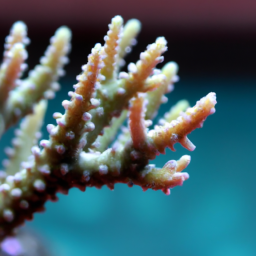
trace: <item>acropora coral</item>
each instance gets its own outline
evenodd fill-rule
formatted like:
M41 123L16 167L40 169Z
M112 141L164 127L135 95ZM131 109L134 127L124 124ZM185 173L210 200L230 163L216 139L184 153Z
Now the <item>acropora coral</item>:
M173 90L173 84L177 79L178 65L173 62L166 63L161 70L154 67L165 59L162 55L167 49L165 37L160 37L141 54L138 62L128 64L128 72L120 71L124 64L124 58L136 42L135 38L140 30L140 22L134 19L127 22L123 29L123 17L117 16L112 19L103 47L98 42L89 54L87 64L82 67L82 73L77 76L77 84L73 85L74 90L68 93L70 100L63 100L64 114L54 112L53 117L56 121L56 125L48 124L49 140L42 139L37 145L48 99L54 98L55 91L59 90L58 77L64 74L63 67L68 61L67 57L70 47L71 31L66 27L60 27L50 41L50 45L34 70L30 71L27 78L20 79L26 67L27 52L25 48L29 41L25 24L21 22L15 22L6 41L3 60L0 70L0 135L22 119L20 126L15 132L15 137L12 141L13 146L5 149L9 159L2 162L5 170L1 171L0 200L0 240L13 234L14 229L22 224L26 220L31 220L35 212L43 211L46 200L55 201L57 191L66 194L70 188L77 187L84 192L86 187L100 187L107 185L112 191L115 183L124 183L130 186L137 185L146 189L161 190L166 194L170 194L170 188L180 185L189 178L188 173L182 172L190 162L190 155L182 156L178 161L170 160L162 168L158 168L148 162L160 154L164 154L166 148L174 149L174 144L179 143L191 152L196 146L186 137L191 131L202 126L207 116L214 113L216 101L215 93L210 93L196 103L195 107L189 107L186 101L178 102L153 128L149 129L160 105L168 99L163 95ZM128 127L123 126L124 121L128 116ZM113 141L120 128L122 133Z

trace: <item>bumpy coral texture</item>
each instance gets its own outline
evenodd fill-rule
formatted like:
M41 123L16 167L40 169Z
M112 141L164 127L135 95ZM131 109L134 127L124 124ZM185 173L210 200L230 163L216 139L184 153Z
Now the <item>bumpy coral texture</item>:
M184 155L178 161L172 160L166 163L162 169L148 163L167 148L174 150L174 144L179 143L190 151L194 150L194 146L187 136L193 129L201 127L207 116L215 112L216 97L214 93L210 93L196 103L195 107L189 107L187 101L180 101L164 116L154 128L149 129L160 105L168 100L164 95L173 90L173 84L177 79L177 64L173 62L166 63L161 70L154 67L165 59L161 56L167 49L165 38L160 37L141 54L138 62L128 64L128 72L119 71L125 63L123 59L136 42L135 38L140 30L140 23L136 19L128 21L123 29L123 20L119 15L112 19L103 46L96 44L88 58L87 64L82 67L82 73L77 76L77 84L73 85L74 90L68 93L70 99L62 102L64 113L54 113L53 117L56 121L56 125L48 124L47 129L49 136L48 140L41 140L37 146L42 122L47 105L47 100L54 97L55 91L59 89L58 77L64 74L63 66L68 60L66 56L69 51L71 34L68 28L64 27L59 28L51 39L50 44L40 62L25 79L20 79L26 66L24 62L27 57L25 47L28 43L25 23L19 22L14 24L6 41L3 61L0 70L0 135L23 118L19 128L15 132L16 137L12 141L13 147L6 148L5 152L10 157L2 162L5 170L1 171L0 200L0 239L12 234L14 230L26 220L31 220L35 212L42 211L47 200L56 201L56 192L67 193L70 188L77 187L83 191L88 187L94 186L99 188L106 184L112 190L115 183L124 183L131 187L135 184L147 189L162 190L166 195L170 194L170 188L180 185L189 177L188 173L182 172L190 162L190 156ZM128 128L122 125L128 117ZM113 141L120 128L122 133Z

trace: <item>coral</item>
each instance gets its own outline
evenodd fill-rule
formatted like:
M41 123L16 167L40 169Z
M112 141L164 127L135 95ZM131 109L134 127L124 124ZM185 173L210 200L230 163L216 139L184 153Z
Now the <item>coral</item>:
M138 185L144 189L162 190L166 195L170 194L170 188L180 185L189 177L188 173L182 172L190 162L190 156L184 155L178 161L170 160L160 169L148 163L158 155L165 153L165 147L174 150L174 144L179 143L191 152L195 147L186 136L194 129L201 127L207 116L215 112L216 97L214 93L210 93L190 108L186 101L181 101L168 112L153 129L149 129L160 105L166 101L164 94L173 90L173 84L177 79L178 64L172 62L168 63L160 70L154 68L165 59L161 56L167 49L165 38L160 37L141 54L139 62L128 64L128 72L119 71L125 63L123 59L136 42L135 38L140 30L140 23L136 20L129 20L123 29L123 20L119 15L112 19L103 46L96 44L88 58L88 63L82 67L82 73L77 76L78 83L73 86L74 90L69 92L70 100L65 100L61 103L65 110L64 114L58 113L52 114L57 124L48 124L49 139L40 141L38 146L39 133L47 104L47 99L54 98L54 93L59 87L57 83L58 77L64 74L62 67L66 63L71 34L68 28L64 27L58 29L38 66L24 79L20 79L26 66L24 62L27 56L25 47L29 40L26 35L26 26L21 22L15 23L6 41L4 56L0 71L0 130L1 134L24 117L13 141L13 147L5 150L10 159L4 161L5 170L1 172L0 199L0 239L12 234L14 230L26 220L31 220L35 212L42 211L47 200L56 201L56 192L67 193L70 188L77 187L83 192L87 186L101 188L104 184L113 189L115 183L124 183L129 186ZM128 128L121 125L128 116ZM121 135L113 141L121 126Z

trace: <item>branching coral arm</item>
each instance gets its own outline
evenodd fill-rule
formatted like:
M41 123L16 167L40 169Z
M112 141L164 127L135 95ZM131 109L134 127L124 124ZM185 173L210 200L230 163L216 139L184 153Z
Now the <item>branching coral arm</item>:
M31 148L37 144L38 140L41 136L40 132L42 125L47 106L47 101L42 99L39 103L35 104L33 114L27 115L22 121L20 125L20 129L16 129L15 132L16 137L12 141L13 148L9 147L4 150L9 158L4 160L5 170L6 175L14 175L20 168L24 162L28 160L28 158L31 154Z
M82 179L80 173L78 181L77 172L73 170L73 165L76 161L76 156L83 147L86 142L82 135L87 131L92 130L94 126L90 121L90 115L87 111L94 108L97 100L92 98L93 93L95 88L95 84L98 80L99 71L102 66L102 62L100 57L101 45L96 45L88 59L88 64L83 67L83 72L78 78L79 82L75 87L75 92L71 93L71 101L64 101L63 106L67 112L63 115L56 113L54 115L58 125L55 127L49 124L47 128L50 134L50 140L41 140L40 145L45 149L41 151L37 146L32 148L32 156L27 162L23 164L23 169L12 176L7 176L0 187L0 239L7 235L12 233L13 229L25 221L25 219L31 219L34 213L42 210L45 202L50 199L55 200L57 191L66 191L71 187L78 186Z
M0 88L1 92L0 97L0 108L3 113L3 111L7 100L9 96L10 91L12 91L17 85L18 87L18 83L17 79L21 77L21 72L24 70L25 66L24 62L27 57L27 53L25 49L23 44L19 43L15 43L11 48L6 55L5 59L1 66L0 77Z
M130 132L134 148L141 148L146 141L146 126L145 121L146 103L144 99L145 95L146 94L142 94L137 97L132 99L131 102L129 121Z
M67 61L66 54L68 53L70 46L69 47L71 34L68 28L62 27L56 31L56 35L52 38L51 43L46 52L45 57L41 59L41 65L37 66L34 70L29 72L29 77L20 83L19 87L11 93L6 103L5 109L3 111L3 115L5 122L5 129L19 120L19 119L32 111L33 104L37 102L43 98L50 98L54 97L54 93L59 87L56 81L59 76L63 74L62 67Z
M56 192L68 193L69 188L76 187L83 191L88 187L94 186L99 188L106 184L112 190L115 183L124 183L131 187L133 184L141 186L145 190L150 188L154 190L161 190L166 194L170 194L170 188L181 184L189 177L186 172L182 172L190 162L190 157L185 155L177 161L173 160L167 162L161 169L149 164L149 160L153 159L168 147L174 150L174 144L178 142L189 150L194 150L195 146L188 140L187 136L192 130L201 127L207 116L215 112L216 97L214 93L210 93L199 101L194 107L188 109L186 104L177 105L154 129L148 131L152 119L161 103L165 102L164 94L172 89L172 84L176 79L177 64L173 63L167 64L161 71L155 70L155 66L163 60L162 54L167 50L166 41L163 37L157 38L156 42L148 46L146 51L141 53L139 62L129 64L128 73L122 72L116 75L120 62L127 50L139 28L133 25L125 28L124 36L122 40L122 18L117 16L112 21L104 49L100 44L96 44L88 58L88 63L82 67L83 72L77 77L78 83L73 86L75 90L68 93L71 99L63 101L64 113L53 113L57 125L48 124L49 140L40 140L40 146L32 146L32 155L26 160L28 153L23 154L18 150L14 150L7 176L0 174L0 241L7 236L13 234L14 230L26 220L31 220L35 212L42 211L47 200L56 201ZM10 89L0 116L0 131L2 132L31 111L33 105L42 98L50 98L57 88L55 81L63 73L62 67L66 60L65 56L69 47L70 33L68 29L62 27L57 32L39 66L14 90ZM44 110L44 104L35 117L38 126L28 126L33 117L27 117L25 123L18 132L16 144L22 143L29 132L34 133L40 126ZM129 107L129 129L123 128L123 133L110 149L107 145L124 120ZM22 42L12 44L10 39L8 52ZM20 161L22 161L20 171L16 172ZM24 43L24 35L18 39ZM33 143L33 139L29 137L28 142ZM12 77L19 78L18 72ZM154 95L149 92L156 89ZM0 76L6 74L6 69Z
M140 184L142 187L144 191L150 188L154 190L156 190L161 189L165 194L169 195L170 193L170 188L183 185L183 182L189 178L189 177L188 173L184 172L182 172L188 165L190 163L191 157L187 155L183 155L178 161L172 160L168 161L164 166L163 168L157 168L156 169L154 165L147 165L144 169L140 174ZM136 180L135 183L136 185Z
M160 85L156 90L147 93L147 102L148 100L146 115L146 119L153 119L157 114L157 112L161 104L167 102L168 99L163 95L167 93L167 92L171 92L173 89L173 83L174 83L177 76L178 69L178 65L174 62L170 62L166 64L165 65L160 72L160 70L155 70L156 75L153 76L151 80L156 83L160 83Z
M131 52L131 47L135 45L137 42L136 38L139 33L141 29L141 24L139 20L135 19L130 19L125 25L123 31L123 35L121 36L121 40L119 45L118 62L118 66L121 67L126 64L125 63L124 58L127 54Z
M28 37L27 36L27 28L25 24L21 21L18 21L14 23L10 31L10 36L9 34L6 38L4 47L5 49L3 56L4 56L4 60L7 56L9 51L16 43L20 43L26 46L27 45L28 45L30 41Z
M147 160L153 159L162 152L163 154L166 147L172 147L176 142L180 142L184 146L190 150L195 148L183 143L188 133L201 126L206 117L214 112L216 101L215 95L212 93L203 98L192 108L188 110L185 114L190 116L190 121L182 117L169 124L170 129L164 126L158 134L156 129L147 132L142 119L144 106L143 103L143 97L139 97L133 100L130 117L130 128L132 141L128 142L125 146L119 145L106 150L101 154L80 152L78 165L76 168L82 172L85 178L86 186L93 186L100 187L105 184L111 188L118 182L125 183L129 185L136 184L146 189L150 188L155 189L160 189L169 194L168 189L181 184L188 178L188 174L180 172L190 163L190 156L184 156L178 161L171 160L170 164L167 163L162 169L149 165ZM137 136L137 132L144 138L143 140ZM174 136L176 140L173 140Z
M0 106L2 110L9 95L9 93L12 89L20 84L19 78L21 77L22 72L26 68L26 64L24 62L27 57L27 53L24 47L29 43L29 39L27 37L27 29L26 25L22 22L18 20L12 27L10 31L10 35L6 37L6 42L4 46L5 50L3 56L4 57L3 62L0 68L0 88L1 92L0 99Z
M149 126L152 124L152 120L156 115L160 105L167 102L167 98L163 95L173 90L173 84L176 80L178 68L177 64L174 62L170 62L165 65L161 71L154 69L154 75L147 79L147 85L145 86L151 87L155 87L156 89L152 91L148 91L146 94L146 111L145 116L146 122L145 126ZM116 146L119 142L119 144L123 145L130 140L130 134L128 129L123 128L122 133L116 143ZM175 119L179 116L179 112L178 115L173 115L174 119ZM180 112L185 109L187 108L183 108Z
M165 116L159 120L159 124L162 125L163 125L167 122L171 122L173 120L177 119L180 115L181 112L185 112L189 107L189 102L186 100L179 100L171 109L163 115Z
M189 140L186 135L190 133L193 129L202 127L203 123L207 116L213 114L215 111L216 98L215 93L209 93L206 97L202 98L193 108L188 108L185 112L181 112L179 117L175 120L170 123L168 123L163 126L156 126L154 130L151 130L148 134L148 138L154 145L158 152L163 153L166 146L174 150L174 144L178 142L187 149L191 151L195 149L195 146Z
M101 71L101 73L105 78L105 80L101 82L103 83L101 84L106 84L110 82L111 80L116 78L116 73L117 61L119 46L120 38L122 30L123 20L121 16L117 16L112 19L111 25L110 23L109 28L109 30L104 38L105 42L105 44L103 48L103 55L105 55L103 60L104 64L104 66Z
M27 29L26 25L22 22L18 21L11 27L10 35L6 37L6 41L4 46L5 50L3 56L4 58L0 68L0 78L2 82L1 89L1 93L0 110L1 108L0 115L0 137L4 133L5 129L5 120L3 110L5 107L6 101L9 96L9 92L11 91L13 87L19 84L19 80L15 80L20 74L19 70L24 70L26 66L25 63L22 63L22 68L20 65L24 60L20 60L18 57L18 65L14 61L19 55L14 58L13 54L9 52L13 47L16 44L25 46L29 43L29 39L27 37ZM7 83L9 78L8 79L5 73L7 69L15 71L10 67L15 67L16 72L12 73L11 80L11 84ZM23 51L25 53L22 57L25 59L26 55L27 55L25 49L19 51L19 53ZM17 53L17 48L16 50L12 50Z
M123 30L122 25L123 21L120 16L115 16L112 20L111 24L109 26L110 30L107 32L107 36L104 37L105 42L103 55L105 55L103 59L105 66L102 68L101 73L105 78L101 83L103 85L102 92L99 88L99 95L103 95L107 98L109 93L111 96L111 90L116 90L117 84L117 72L119 67L125 62L122 58L131 51L131 46L135 45L136 41L135 37L136 37L140 30L141 26L140 22L135 19L129 20L125 25ZM107 147L113 139L119 128L125 120L127 113L124 109L120 117L115 117L109 122L110 127L106 127L102 133L90 147L90 148L101 152L107 148ZM97 112L91 113L94 115L101 115L105 109L99 108ZM119 95L125 91L122 88L118 90Z
M95 124L91 120L91 115L89 111L99 106L99 100L93 97L95 94L95 85L100 82L101 77L99 73L103 65L104 65L101 58L101 45L97 44L92 50L92 54L88 58L88 63L82 67L84 72L76 78L80 81L75 86L74 84L75 91L68 94L71 96L71 101L64 100L62 104L65 110L65 114L55 113L54 116L58 125L55 128L52 124L47 126L48 131L50 134L51 140L47 142L42 143L42 145L45 149L48 161L52 164L61 163L65 158L66 164L71 163L76 159L77 155L87 143L86 136L95 129Z
M116 134L118 133L119 129L125 121L127 117L127 110L123 110L122 114L118 117L114 117L111 122L110 127L106 127L104 130L104 134L102 136L98 136L98 137L95 142L91 148L92 148L96 151L102 152L108 148L108 147L115 138Z
M109 125L113 117L119 116L123 109L127 108L129 100L133 97L139 92L146 92L155 89L158 84L152 84L148 85L146 82L147 79L151 74L153 70L157 64L163 61L163 56L161 56L167 49L166 44L166 40L163 38L158 38L155 43L148 46L146 51L141 54L141 59L135 64L133 63L129 64L128 68L130 72L119 76L120 80L116 83L111 86L111 90L107 91L103 87L97 91L101 102L100 108L92 111L92 122L98 124L95 128L93 132L88 135L87 139L87 143L83 151L88 151L88 150L94 142L105 126Z

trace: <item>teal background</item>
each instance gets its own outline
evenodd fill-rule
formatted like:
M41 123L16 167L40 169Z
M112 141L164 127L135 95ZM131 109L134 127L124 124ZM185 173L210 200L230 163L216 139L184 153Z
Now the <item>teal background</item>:
M252 256L256 254L256 226L255 217L256 209L255 196L256 192L255 183L255 164L256 152L255 148L256 138L255 133L256 117L255 113L256 77L233 77L202 75L201 77L187 76L181 78L180 82L176 84L175 89L169 96L169 101L161 109L159 117L173 104L180 99L187 98L193 106L197 100L211 91L215 91L217 95L216 113L207 119L202 129L198 129L188 136L197 147L194 152L189 152L176 144L176 152L167 151L166 155L159 156L154 162L158 167L163 166L165 162L171 159L177 159L184 154L192 155L192 160L186 171L190 173L190 178L183 186L172 189L171 195L167 196L161 192L149 191L144 192L138 187L129 188L123 184L116 184L114 192L104 187L102 189L88 188L84 194L77 189L72 189L68 196L60 195L57 203L47 202L46 207L47 211L43 214L36 214L33 222L26 224L42 236L54 255L68 256L91 255L144 255L211 256ZM67 97L67 92L75 81L66 77L63 82L63 89L54 101L50 101L46 123L51 123L55 120L50 115L55 111L62 111L61 101Z

